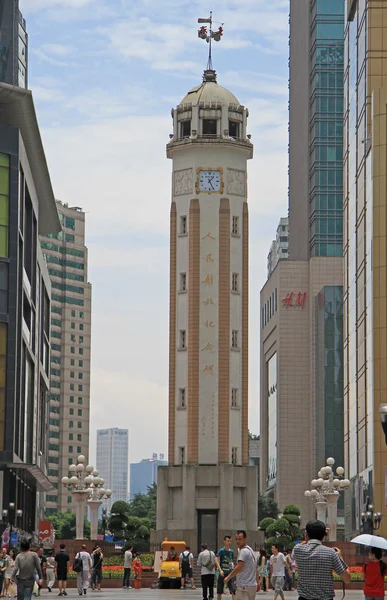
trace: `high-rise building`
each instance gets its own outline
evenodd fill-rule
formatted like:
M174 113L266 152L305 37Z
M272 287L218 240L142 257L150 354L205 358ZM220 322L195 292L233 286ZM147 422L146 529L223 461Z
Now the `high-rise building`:
M277 228L276 235L276 239L272 242L269 253L267 259L267 277L269 278L274 269L280 260L287 259L289 255L288 253L289 241L288 237L289 231L289 218L281 218Z
M157 483L158 479L157 480L158 467L168 465L167 461L161 459L162 455L157 459L157 454L151 459L144 459L137 463L130 463L130 499L132 500L136 494L145 494L148 492L148 488Z
M361 528L361 514L367 511L367 503L372 504L375 512L383 513L379 534L387 536L386 470L387 455L384 437L379 421L379 405L387 400L387 336L386 332L387 296L386 289L387 273L386 248L387 238L386 217L387 195L386 145L387 101L387 3L373 0L363 1L347 0L345 15L345 70L344 91L345 95L344 176L344 259L345 263L344 294L344 357L345 465L351 482L346 511L346 535L349 539Z
M26 27L26 22L19 9L19 0L0 0L0 82L24 88L28 87L28 37Z
M292 0L290 4L290 95L289 180L289 259L278 263L261 292L261 490L273 495L282 510L287 503L299 504L304 519L312 515L312 504L303 495L327 457L332 456L342 467L344 438L343 394L343 133L344 23L344 0ZM343 524L343 512L341 508L339 524Z
M112 495L110 499L104 501L104 505L110 510L112 505L119 500L128 501L128 482L129 462L128 455L129 433L128 429L111 428L107 429L97 430L97 455L96 466L99 472L99 476L105 480L104 485L105 489L112 489Z
M251 543L257 542L257 474L255 468L248 466L248 242L247 161L253 157L253 146L246 134L248 111L231 92L218 84L215 71L206 69L202 81L187 94L173 111L173 135L167 147L167 156L172 159L173 183L170 220L170 340L169 403L169 466L158 468L157 531L152 534L153 543L178 535L197 551L204 536L211 548L219 547L225 533L240 527L248 530Z
M47 515L72 508L72 496L61 484L62 477L68 475L68 467L82 454L88 457L89 453L90 389L91 335L91 286L88 280L88 251L85 245L85 214L79 207L71 207L61 202L56 202L62 229L58 234L40 235L41 247L48 267L52 289L52 296L50 326L51 336L51 376L50 381L48 474L56 490L47 496L45 508Z
M44 232L56 233L61 229L31 92L0 83L0 366L0 501L2 509L9 509L14 523L27 532L38 531L39 520L43 515L43 492L50 492L52 487L47 476L47 419L50 367L50 311L51 285L46 265L39 244L38 235ZM15 510L22 510L22 516L15 515Z

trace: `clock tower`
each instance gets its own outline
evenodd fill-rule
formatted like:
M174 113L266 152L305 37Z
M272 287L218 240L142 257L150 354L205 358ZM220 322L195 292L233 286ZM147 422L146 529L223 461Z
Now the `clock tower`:
M214 550L222 544L224 534L239 528L249 531L250 544L260 535L257 531L257 468L248 466L248 297L249 288L248 247L247 161L253 157L253 146L247 134L248 111L230 91L218 84L215 71L209 67L204 73L202 82L191 90L172 112L173 130L167 148L167 155L172 161L172 197L170 219L169 458L169 467L158 467L157 531L151 537L155 543L165 538L186 540L195 552L204 540Z

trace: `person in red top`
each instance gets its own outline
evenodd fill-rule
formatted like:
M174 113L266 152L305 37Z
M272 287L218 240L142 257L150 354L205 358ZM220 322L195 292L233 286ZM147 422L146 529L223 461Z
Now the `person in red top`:
M384 584L384 579L387 567L387 565L381 560L382 556L382 550L378 548L371 548L369 554L369 561L363 568L362 580L365 581L364 590L365 600L383 600L385 595Z

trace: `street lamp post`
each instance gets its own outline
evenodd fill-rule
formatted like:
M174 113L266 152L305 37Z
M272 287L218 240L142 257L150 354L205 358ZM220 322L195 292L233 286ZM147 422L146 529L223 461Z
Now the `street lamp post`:
M112 491L103 489L104 480L99 477L99 472L91 465L85 466L86 459L84 455L79 455L77 461L77 465L73 464L69 466L70 477L63 477L62 482L63 486L71 491L76 504L76 539L80 540L84 539L84 524L88 503L90 510L91 532L91 539L96 540L98 533L98 510L104 498L110 498Z
M337 467L335 476L333 469L335 461L331 456L326 462L326 466L322 467L318 473L318 479L313 479L311 483L312 490L305 490L305 496L314 500L317 512L317 518L327 524L329 528L329 541L336 541L337 535L337 503L340 496L340 491L343 491L350 486L350 481L344 478L344 467Z
M9 546L11 546L11 540L12 530L14 523L13 518L17 523L17 519L22 517L23 513L22 509L15 509L15 502L10 502L7 509L3 509L2 512L3 521L6 523L6 527L9 527Z
M102 509L102 532L104 539L105 539L107 524L107 509L106 507Z
M369 502L369 498L367 498L366 508L365 512L361 513L361 517L363 533L367 533L373 535L374 531L379 529L381 525L382 515L380 512L374 513L374 506Z

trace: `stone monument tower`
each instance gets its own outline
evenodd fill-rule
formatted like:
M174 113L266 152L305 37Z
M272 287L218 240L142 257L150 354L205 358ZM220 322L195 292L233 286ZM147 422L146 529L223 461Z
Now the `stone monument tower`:
M253 146L247 135L248 111L232 93L217 83L217 77L210 61L201 83L193 88L172 112L173 130L167 148L167 156L173 160L172 197L170 220L170 316L169 419L169 466L158 469L157 527L151 538L156 544L165 538L186 540L195 552L204 539L213 549L219 546L224 534L239 528L248 530L251 544L257 537L257 476L255 467L248 467L248 294L249 288L248 257L249 231L247 193L247 160L253 157Z

